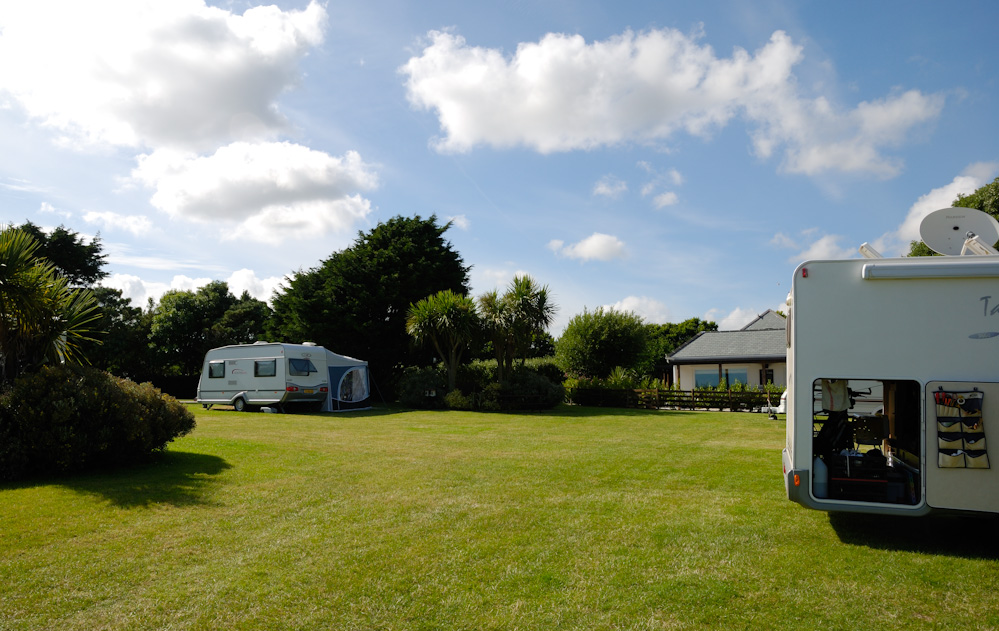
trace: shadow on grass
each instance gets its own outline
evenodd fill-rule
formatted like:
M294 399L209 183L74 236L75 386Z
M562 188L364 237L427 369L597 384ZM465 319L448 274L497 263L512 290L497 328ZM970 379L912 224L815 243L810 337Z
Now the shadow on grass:
M117 469L83 473L72 477L38 478L1 486L0 488L23 488L47 485L58 485L76 492L103 498L118 507L127 508L150 506L160 504L178 506L211 505L205 498L206 491L215 484L215 477L231 467L224 459L213 455L173 451L166 451L155 455L148 463Z
M999 540L991 536L999 522L999 517L990 515L933 515L922 517L910 517L841 513L829 513L830 523L842 542L853 545L864 546L880 550L899 550L972 559L999 559Z

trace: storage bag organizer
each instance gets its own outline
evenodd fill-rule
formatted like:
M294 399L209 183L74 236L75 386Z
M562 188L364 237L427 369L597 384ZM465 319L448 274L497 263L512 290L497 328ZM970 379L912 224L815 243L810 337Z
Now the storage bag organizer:
M984 469L990 468L985 437L982 413L983 393L977 390L969 392L949 392L940 390L934 393L938 434L938 468L961 468Z

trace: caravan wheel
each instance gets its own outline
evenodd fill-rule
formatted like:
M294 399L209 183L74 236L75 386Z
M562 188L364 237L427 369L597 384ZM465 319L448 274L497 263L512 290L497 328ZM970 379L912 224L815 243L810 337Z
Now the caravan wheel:
M236 412L242 412L246 411L247 406L245 401L241 396L233 401L233 406Z

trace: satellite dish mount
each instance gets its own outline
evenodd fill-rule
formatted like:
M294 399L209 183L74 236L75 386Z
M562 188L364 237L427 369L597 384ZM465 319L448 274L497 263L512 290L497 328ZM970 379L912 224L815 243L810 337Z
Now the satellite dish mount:
M999 254L992 246L999 240L999 221L990 215L976 209L951 207L934 211L924 217L920 225L920 236L924 243L935 252L944 255L980 254L993 255Z

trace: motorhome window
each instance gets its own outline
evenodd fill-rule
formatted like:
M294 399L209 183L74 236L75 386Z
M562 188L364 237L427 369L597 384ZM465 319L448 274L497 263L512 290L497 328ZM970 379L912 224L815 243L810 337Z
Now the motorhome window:
M224 369L225 365L223 361L219 361L217 362L209 362L209 378L224 378L225 374L225 370Z
M824 474L813 476L813 493L816 498L881 503L914 505L919 504L922 472L921 451L921 389L918 382L910 380L845 379L831 377L815 380L812 385L813 468L821 467Z
M276 375L276 360L272 359L273 360L261 360L255 361L254 368L254 377L272 377Z
M303 359L289 358L289 374L293 376L307 376L318 371L310 359Z

